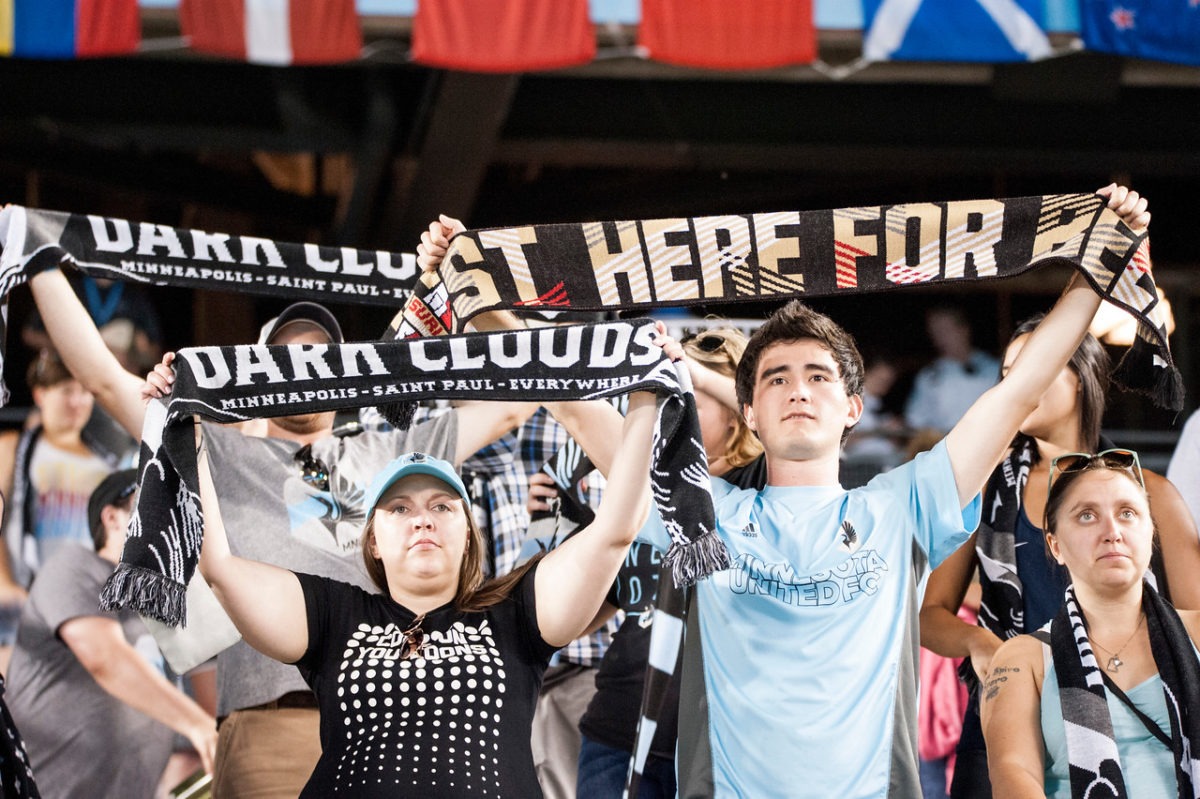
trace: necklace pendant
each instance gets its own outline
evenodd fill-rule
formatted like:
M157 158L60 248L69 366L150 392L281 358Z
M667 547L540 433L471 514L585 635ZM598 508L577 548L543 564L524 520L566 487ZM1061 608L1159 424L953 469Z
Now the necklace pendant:
M1124 663L1115 655L1107 661L1105 668L1109 673L1117 673L1119 669Z

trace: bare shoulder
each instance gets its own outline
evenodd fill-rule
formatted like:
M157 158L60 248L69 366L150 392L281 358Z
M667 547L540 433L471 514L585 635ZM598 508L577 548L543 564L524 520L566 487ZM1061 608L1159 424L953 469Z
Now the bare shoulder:
M1171 481L1164 476L1158 473L1148 469L1143 469L1142 472L1145 482L1147 492L1152 498L1157 495L1178 495L1178 490Z

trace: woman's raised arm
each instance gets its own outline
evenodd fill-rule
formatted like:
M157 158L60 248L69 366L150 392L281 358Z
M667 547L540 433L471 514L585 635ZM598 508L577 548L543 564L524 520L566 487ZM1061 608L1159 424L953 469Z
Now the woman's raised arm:
M592 523L548 554L537 569L535 585L538 623L543 640L553 645L565 645L576 638L594 618L615 578L636 535L648 516L650 499L649 484L652 436L656 416L655 397L651 392L636 392L630 396L629 408L624 420L621 442L612 464L602 500Z
M267 656L286 663L293 663L302 657L308 646L307 618L304 597L299 581L291 571L233 555L230 549L209 465L206 446L201 435L201 445L197 457L201 500L205 525L203 546L199 565L201 573L247 643Z

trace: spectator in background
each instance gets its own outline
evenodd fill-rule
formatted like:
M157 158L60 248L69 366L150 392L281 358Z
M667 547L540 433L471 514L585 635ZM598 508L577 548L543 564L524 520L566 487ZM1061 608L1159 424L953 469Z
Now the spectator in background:
M903 437L904 427L903 421L885 407L885 399L894 386L899 376L899 370L891 360L881 355L866 359L866 366L863 379L863 414L846 444L844 456L846 460L865 460L884 468L894 467L903 460L903 450L900 445Z
M997 382L1000 365L995 358L972 346L970 323L962 310L955 307L938 307L926 312L926 327L929 338L939 357L918 372L905 409L905 421L912 429L934 429L944 433L950 430L980 395Z
M38 423L21 433L6 433L3 448L6 457L0 458L0 488L12 499L4 532L5 554L0 559L0 598L11 610L4 618L6 629L0 633L0 643L10 647L15 630L16 608L41 565L62 545L89 543L86 509L90 493L115 466L117 460L82 435L93 408L93 396L76 380L53 350L43 350L28 369L27 378L38 414Z
M1035 631L1051 619L1060 607L1069 576L1045 556L1042 525L1052 459L1069 452L1092 452L1112 446L1100 436L1110 372L1107 352L1089 333L1031 414L1023 421L1006 459L994 469L984 491L982 523L967 543L944 561L930 576L920 617L922 644L938 654L957 658L970 657L975 676L984 681L994 652L1010 637ZM1151 560L1160 593L1182 608L1200 608L1200 586L1194 577L1200 570L1200 547L1192 521L1172 483L1147 470L1144 475L1160 542ZM979 710L979 694L975 691L967 708L950 795L958 799L982 799L991 795ZM1011 368L1044 317L1037 315L1019 324L1004 354L1004 374ZM978 565L983 596L978 627L956 616Z
M1200 410L1190 416L1181 433L1169 463L1166 476L1178 489L1198 526L1200 526Z
M8 705L23 735L40 788L49 798L95 795L136 798L152 796L173 748L172 729L186 736L198 752L206 769L211 770L217 739L215 719L166 680L147 656L159 657L153 640L139 618L132 612L109 613L98 610L97 596L119 559L136 489L137 471L130 469L108 475L91 494L82 531L90 536L90 547L66 542L49 557L34 582L24 611L10 670Z

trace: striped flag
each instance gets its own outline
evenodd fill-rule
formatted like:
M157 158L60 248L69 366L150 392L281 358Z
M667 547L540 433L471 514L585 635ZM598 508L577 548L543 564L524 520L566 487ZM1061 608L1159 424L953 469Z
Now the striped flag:
M1053 54L1044 28L1044 0L863 0L864 22L863 56L870 61L902 60L1005 62L1041 59Z
M818 53L811 0L757 0L750 6L726 0L643 0L639 42L651 59L680 65L721 69L759 69L814 62Z
M362 49L361 27L354 0L180 0L179 14L182 33L189 38L191 48L200 52L269 65L303 65L335 63L359 59Z
M496 73L555 69L587 63L594 58L596 50L595 35L587 0L420 0L413 23L412 56L414 61L428 66L465 71Z
M1080 7L1081 34L1086 48L1119 55L1194 65L1200 65L1200 0L1082 0Z
M137 50L141 39L140 17L136 0L0 0L0 55L28 58L62 59L129 54Z

